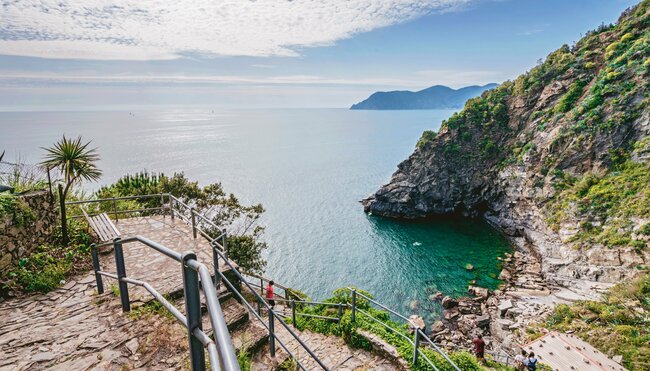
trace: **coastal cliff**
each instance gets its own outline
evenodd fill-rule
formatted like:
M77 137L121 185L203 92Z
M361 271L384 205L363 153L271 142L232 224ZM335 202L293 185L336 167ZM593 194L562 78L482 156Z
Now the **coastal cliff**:
M646 0L625 12L615 25L605 26L590 32L573 46L563 46L549 55L545 61L519 77L468 101L462 110L443 122L439 132L425 131L412 155L399 165L390 182L362 202L366 212L393 218L421 218L434 215L456 213L474 217L481 216L508 235L524 253L531 254L541 262L543 276L549 283L570 288L586 296L597 296L597 292L613 284L643 272L650 261L650 113L649 104L650 64L650 1Z

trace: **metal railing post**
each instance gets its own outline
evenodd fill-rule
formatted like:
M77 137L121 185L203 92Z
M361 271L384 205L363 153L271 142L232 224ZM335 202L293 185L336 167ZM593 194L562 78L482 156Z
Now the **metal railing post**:
M114 251L116 266L121 303L123 312L130 312L130 303L129 298L128 287L127 283L122 280L126 277L126 272L125 268L122 244L119 237L114 239Z
M202 330L201 313L201 306L199 292L199 286L198 273L193 269L187 265L188 259L197 260L196 254L189 252L183 254L181 261L183 274L183 279L188 333L191 366L193 371L201 370L205 370L205 355L203 345L199 339L193 333L195 329Z
M263 278L260 277L260 290L261 296L264 296L264 282Z
M224 251L224 255L228 260L229 252L227 244L227 232L225 228L222 231L222 244Z
M172 220L176 219L175 218L173 206L175 205L173 203L174 201L171 195L169 194L168 193L169 203L168 201L170 214Z
M92 260L95 278L96 279L97 289L98 294L103 294L104 290L102 278L98 271L101 271L100 266L97 248L95 243L91 244Z
M269 319L269 348L271 357L275 357L275 344L274 323L274 314L272 309L269 309L268 313Z
M352 301L351 318L351 322L353 322L354 323L356 319L356 290L352 290Z
M257 300L258 301L257 310L258 316L262 317L262 301L259 297Z
M418 361L418 351L420 340L420 329L416 327L415 329L414 342L414 346L413 363L414 367L417 363Z
M112 199L113 206L114 218L114 219L116 223L120 220L118 220L118 215L117 211L116 200L114 196Z
M197 237L197 235L196 220L194 207L190 209L191 214L192 230L193 234L193 238L196 239Z
M295 329L296 327L296 309L295 300L291 300L292 318L292 322Z
M214 273L215 273L215 287L217 291L219 290L221 281L220 276L218 273L219 271L219 256L216 251L217 248L213 245L212 245Z
M342 318L342 305L340 302L338 305L338 320L339 324L341 324Z
M163 215L164 218L166 214L164 211L165 204L164 199L164 194L161 194L160 197L160 203L161 201L160 209Z

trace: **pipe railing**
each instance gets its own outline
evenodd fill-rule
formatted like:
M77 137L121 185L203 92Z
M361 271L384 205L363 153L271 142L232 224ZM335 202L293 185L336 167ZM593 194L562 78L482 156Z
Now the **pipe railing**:
M98 245L92 244L92 258L98 293L104 293L102 276L109 277L118 281L121 304L124 312L130 311L130 302L127 284L143 287L187 329L190 352L190 361L192 370L205 370L206 365L204 348L207 349L210 362L211 370L240 371L237 358L219 302L216 289L212 282L212 277L207 267L198 261L195 254L191 252L181 254L158 243L141 236L136 236L123 239L117 238L113 241ZM182 267L186 314L184 315L147 282L127 277L122 246L134 242L139 242L180 263ZM98 255L98 248L113 243L117 274L101 271ZM201 288L205 299L213 331L214 341L202 330L200 293Z
M74 215L70 218L92 217L101 214L100 212L87 212L82 205L110 202L112 205L112 210L108 211L112 215L115 222L119 222L119 215L126 214L143 213L157 211L162 211L163 216L168 213L173 221L177 216L184 222L192 227L193 238L197 238L199 234L205 238L211 243L219 241L219 245L227 255L226 230L217 225L207 217L198 212L191 206L169 193L157 193L155 194L116 197L100 199L96 199L73 201L66 202L65 206L79 206L82 211L82 215ZM160 198L160 206L156 207L145 207L136 209L124 210L119 210L117 206L118 201L140 200L154 198ZM211 235L202 228L204 224L214 230L219 231L219 235L215 237ZM189 212L189 216L185 215Z
M347 305L351 308L351 321L356 322L356 313L358 312L383 326L392 332L406 339L413 347L413 364L417 364L419 358L422 357L434 370L438 370L431 360L420 350L421 340L425 341L451 365L456 371L461 371L455 363L449 358L447 354L436 345L422 330L418 325L406 317L358 291L356 289L347 287L347 290L351 292L351 303ZM357 296L358 296L398 317L408 323L413 329L413 338L412 340L400 330L392 327L387 323L373 316L357 306Z
M253 308L243 297L238 291L236 295L246 303L247 307L251 310L255 317L263 323L269 332L269 348L271 357L275 357L275 341L278 340L274 328L276 320L306 352L323 370L330 370L297 334L289 327L278 313L265 301L242 275L230 262L224 252L222 251L213 244L213 250L215 266L214 270L219 276L222 281L232 290L236 291L232 284L220 270L218 265L220 260L223 260L225 264L229 266L230 270L237 278L254 296L258 304L258 309L257 314ZM263 305L266 309L268 314L268 327L261 318L261 308ZM298 360L288 349L283 346L287 352L298 364L301 369L305 370Z

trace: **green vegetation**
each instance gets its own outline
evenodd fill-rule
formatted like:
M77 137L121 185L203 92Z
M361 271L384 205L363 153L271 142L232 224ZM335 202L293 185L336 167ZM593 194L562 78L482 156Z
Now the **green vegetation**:
M94 196L99 199L105 198L144 195L148 194L169 193L195 208L197 212L206 216L216 225L228 230L227 246L230 253L229 257L239 264L242 270L252 273L262 273L266 265L266 261L262 258L262 251L267 248L266 243L260 240L265 228L257 224L264 211L262 204L245 205L240 202L233 193L227 194L223 189L220 183L214 183L202 187L196 182L191 181L181 173L176 173L172 176L142 172L134 175L126 175L111 185L105 186L98 190ZM144 198L116 202L117 210L130 210L146 208L162 207L160 198ZM209 225L198 220L200 227L209 234L216 237L221 234L221 230L215 230ZM112 211L113 203L96 203L95 207L99 209L93 211Z
M352 323L351 310L348 308L343 311L342 319L340 324L333 321L309 317L297 316L295 326L301 330L308 329L312 331L330 335L340 336L352 347L371 350L371 345L367 339L359 334L357 330L365 330L377 335L397 349L401 357L409 363L413 370L432 370L425 360L420 359L416 365L412 365L413 348L411 344L401 336L388 330L383 326L357 311L356 321ZM374 309L367 300L357 296L356 304L359 308L386 323L403 335L409 338L413 336L409 331L406 325L392 321L387 312ZM473 355L463 351L449 353L449 357L463 370L479 370L483 369ZM319 305L312 307L301 307L297 310L302 313L333 317L337 317L337 308L323 305ZM422 352L441 370L454 370L440 354L429 348L421 348ZM324 301L330 303L351 303L351 294L349 290L342 288L334 291L332 298ZM362 294L372 297L368 292L357 289Z
M11 216L11 222L18 227L23 227L35 220L35 215L33 211L24 200L13 195L4 193L0 193L0 219L4 216Z
M581 301L571 305L558 305L553 313L547 320L546 324L549 328L561 331L571 331L609 356L623 355L623 365L630 370L650 370L650 318L646 315L650 310L650 274L646 274L632 282L615 286L604 296L602 301Z
M429 130L425 130L422 135L420 139L418 141L416 145L417 148L420 148L424 147L427 143L431 142L435 139L437 134L435 131Z
M0 173L0 185L5 185L13 188L15 194L25 193L30 191L46 189L48 185L44 170L39 168L18 163L14 164L6 163L1 163L2 159L0 157L0 165L2 168L2 173Z
M239 366L241 370L242 371L250 371L251 369L251 360L252 356L247 352L246 351L242 351L237 354L237 358Z
M567 92L559 101L555 107L555 113L564 113L572 109L577 101L581 96L583 92L584 87L586 84L584 81L580 80L573 83L570 87Z
M165 317L170 319L174 319L173 314L159 302L156 300L152 300L144 304L138 306L132 307L130 312L128 312L128 316L133 319L149 318L153 316L158 316ZM110 289L115 294L115 296L119 297L119 289L116 285L111 285Z
M66 278L79 272L91 269L90 256L90 250L91 236L87 231L84 224L74 221L69 222L71 241L67 245L61 243L62 236L59 228L51 243L39 246L35 253L26 258L20 259L19 266L1 275L0 280L0 296L4 296L7 291L23 292L49 292L59 287Z
M632 239L631 234L635 224L630 220L634 217L646 218L650 216L650 164L628 161L615 167L615 170L603 175L589 173L577 178L571 178L562 177L558 185L559 193L547 207L549 214L548 222L555 230L559 229L560 223L570 215L575 215L583 221L580 226L580 232L573 237L573 241L587 247L596 242L610 247L619 246L629 246L641 249L646 248L647 243L642 240Z

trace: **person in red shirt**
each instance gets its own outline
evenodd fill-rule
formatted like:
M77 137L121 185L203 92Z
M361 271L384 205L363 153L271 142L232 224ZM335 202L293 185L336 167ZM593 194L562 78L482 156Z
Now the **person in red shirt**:
M476 338L473 341L474 347L474 351L477 357L480 361L483 361L484 357L485 343L483 339L481 334L478 334Z
M268 284L266 288L266 298L268 302L271 307L271 309L274 309L275 304L274 295L274 287L273 289L274 282L272 279Z

